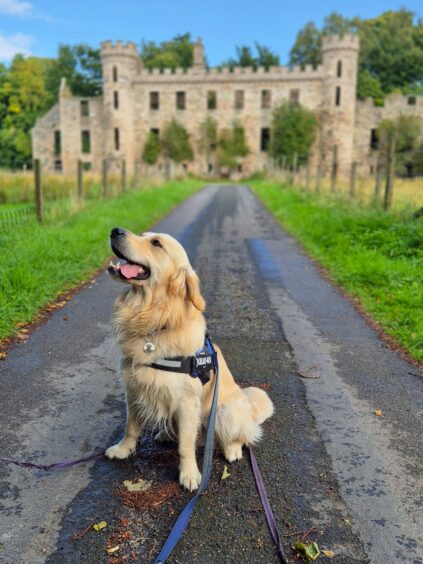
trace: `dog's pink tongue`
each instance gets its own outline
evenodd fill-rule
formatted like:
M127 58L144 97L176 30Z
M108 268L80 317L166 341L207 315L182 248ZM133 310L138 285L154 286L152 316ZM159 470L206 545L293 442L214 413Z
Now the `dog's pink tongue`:
M139 266L138 266L134 264L125 264L121 266L120 267L120 271L124 277L128 279L133 278L137 276L139 272Z

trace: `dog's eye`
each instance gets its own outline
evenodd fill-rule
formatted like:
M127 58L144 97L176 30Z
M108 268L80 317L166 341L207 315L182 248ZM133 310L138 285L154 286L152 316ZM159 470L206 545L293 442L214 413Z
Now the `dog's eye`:
M153 239L151 242L152 245L156 247L162 247L162 246L161 242L157 239Z

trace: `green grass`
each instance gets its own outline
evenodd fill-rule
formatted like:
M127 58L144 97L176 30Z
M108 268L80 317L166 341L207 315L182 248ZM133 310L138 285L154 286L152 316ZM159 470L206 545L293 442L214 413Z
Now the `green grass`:
M94 270L101 266L111 253L108 244L108 235L111 228L118 225L137 232L143 231L181 202L200 188L201 182L194 180L188 180L181 182L169 182L161 186L128 192L116 198L96 202L90 201L79 211L72 210L67 206L59 206L54 214L49 214L43 226L30 221L10 229L0 231L0 247L2 251L2 259L0 263L0 339L9 336L18 331L16 323L31 321L39 310L63 291L87 279Z
M326 268L335 282L359 299L367 313L382 325L385 331L396 338L417 360L423 361L423 220L410 219L409 215L387 214L377 209L352 205L339 199L320 197L282 186L275 182L258 180L250 183L252 188L285 229L297 238L308 252Z

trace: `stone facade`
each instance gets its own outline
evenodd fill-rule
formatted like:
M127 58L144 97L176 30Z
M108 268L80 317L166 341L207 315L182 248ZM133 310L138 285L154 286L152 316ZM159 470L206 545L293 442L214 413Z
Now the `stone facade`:
M103 95L95 98L72 97L64 81L61 87L58 103L36 123L32 132L33 156L41 159L44 170L74 173L79 158L95 171L101 170L103 160L108 159L110 167L118 167L124 159L130 175L142 164L141 156L149 131L154 130L159 134L171 119L175 118L188 130L195 155L193 161L185 164L185 169L197 174L206 175L215 172L215 163L201 151L201 124L210 116L216 120L219 129L230 128L236 120L243 126L249 153L240 163L239 172L245 174L264 169L268 164L266 145L272 120L272 107L284 100L297 101L317 114L320 122L320 131L312 155L312 167L317 167L318 158L322 160L323 170L328 170L333 159L333 147L336 145L340 174L348 174L353 161L357 161L361 174L369 174L374 166L374 151L370 146L372 131L382 119L405 113L423 114L423 98L416 98L413 106L406 97L388 97L384 108L374 107L372 100L358 101L355 96L359 45L357 36L347 35L343 37L326 37L323 42L323 64L316 68L307 68L277 66L268 68L205 68L204 49L200 39L194 46L194 63L191 69L146 70L134 43L104 42L101 46L104 85Z

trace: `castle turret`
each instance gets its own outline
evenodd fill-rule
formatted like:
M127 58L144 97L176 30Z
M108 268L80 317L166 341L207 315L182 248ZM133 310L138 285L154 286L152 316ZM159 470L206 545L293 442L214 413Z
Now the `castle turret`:
M204 58L204 47L202 43L202 41L200 37L198 37L193 49L193 68L198 71L202 71L205 67Z
M343 36L324 36L322 45L323 65L325 76L323 87L322 112L321 116L323 143L324 163L326 170L331 166L333 147L338 147L336 148L340 174L349 174L353 158L354 137L356 102L356 91L359 45L359 38L355 35L347 34Z
M104 90L103 96L104 110L104 122L106 130L104 150L104 155L111 161L116 160L116 163L125 159L129 174L133 173L136 156L134 153L134 126L133 105L134 107L132 85L142 65L135 43L130 42L124 45L121 41L117 41L115 45L110 41L101 43L101 57L102 61Z

